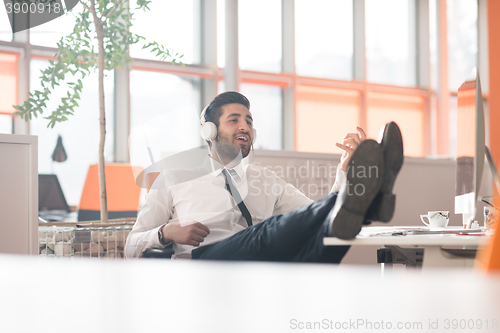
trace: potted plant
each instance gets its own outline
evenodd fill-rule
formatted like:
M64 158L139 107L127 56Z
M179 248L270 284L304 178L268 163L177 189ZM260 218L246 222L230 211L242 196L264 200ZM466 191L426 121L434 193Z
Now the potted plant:
M58 42L55 60L50 60L47 68L41 71L41 79L42 89L29 93L29 97L22 105L14 106L16 113L26 120L36 117L45 111L47 102L54 89L66 82L67 93L55 111L44 118L49 120L48 127L53 128L56 123L65 121L75 112L83 87L82 79L93 70L98 70L99 118L100 133L98 163L100 195L101 222L107 222L108 218L105 172L104 148L106 135L105 127L106 125L104 93L104 81L105 71L122 68L126 68L131 61L128 50L131 45L143 43L143 49L148 49L163 61L183 64L178 61L184 56L177 54L171 54L169 50L156 42L146 43L145 38L131 32L133 13L126 0L80 0L82 6L74 9L76 22L72 32ZM137 5L133 10L149 10L150 0L137 0Z

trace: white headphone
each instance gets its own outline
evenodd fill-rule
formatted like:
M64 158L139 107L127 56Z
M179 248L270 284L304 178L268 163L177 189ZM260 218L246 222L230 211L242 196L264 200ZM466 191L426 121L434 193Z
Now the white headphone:
M211 122L207 122L206 119L205 115L208 108L208 106L203 109L203 110L200 116L200 124L201 122L200 134L203 139L208 142L212 142L217 136L217 127L215 123ZM256 139L257 133L257 132L254 128L253 131L253 137L252 144L254 144Z

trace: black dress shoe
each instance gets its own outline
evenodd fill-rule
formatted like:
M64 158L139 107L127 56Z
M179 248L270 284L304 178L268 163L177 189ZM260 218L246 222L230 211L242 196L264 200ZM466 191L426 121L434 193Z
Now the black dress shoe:
M340 191L329 217L330 229L331 235L343 239L352 239L358 234L365 219L366 213L372 202L380 191L384 177L384 159L382 147L376 141L368 139L362 142L354 152L350 159L346 174L347 179L345 184Z
M383 182L380 192L372 203L368 211L366 218L369 221L375 221L388 222L392 219L395 208L396 195L392 193L395 181L396 178L402 166L404 158L403 153L403 142L401 132L398 126L395 122L391 122L387 124L386 123L380 144L383 150L385 170Z

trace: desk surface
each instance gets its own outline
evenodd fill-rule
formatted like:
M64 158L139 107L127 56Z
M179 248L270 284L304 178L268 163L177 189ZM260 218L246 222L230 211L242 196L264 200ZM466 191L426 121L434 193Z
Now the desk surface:
M387 232L399 230L401 228L410 228L408 227L364 227L358 236L352 240L344 240L334 237L324 237L324 245L384 245L407 246L479 246L488 239L484 236L445 234L418 235L394 236L368 236L375 232Z
M487 275L477 271L443 270L396 273L382 277L379 268L321 264L307 264L174 261L149 259L123 260L89 259L54 259L35 257L0 255L0 332L48 332L52 333L65 332L271 332L324 331L349 331L345 329L297 329L310 323L350 325L354 323L358 328L350 331L385 331L367 328L368 322L380 327L382 320L386 328L390 321L393 332L404 331L395 329L398 323L420 323L421 327L408 332L429 332L458 331L445 328L446 320L466 320L465 325L475 325L469 332L478 332L489 326L488 332L499 332L500 328L492 330L493 320L500 326L500 276ZM429 323L437 321L440 329L429 329Z

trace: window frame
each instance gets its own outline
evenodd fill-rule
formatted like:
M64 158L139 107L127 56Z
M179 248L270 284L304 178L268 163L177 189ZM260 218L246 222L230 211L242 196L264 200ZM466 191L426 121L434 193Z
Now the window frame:
M436 1L437 11L436 17L438 34L437 63L438 85L434 90L431 86L431 78L432 74L429 51L429 7L433 1L417 1L415 6L417 43L417 87L402 87L370 83L366 81L365 20L365 11L364 0L353 1L354 42L353 81L345 81L298 76L295 71L294 23L294 0L282 0L282 73L269 73L240 70L238 66L238 20L233 18L238 16L238 1L226 0L225 7L226 11L224 19L226 24L226 68L217 68L217 0L202 0L199 6L200 21L197 25L200 30L200 63L195 65L177 66L153 60L134 59L131 68L199 77L202 81L200 105L206 105L217 93L217 81L225 80L226 87L237 90L240 82L256 83L279 86L283 89L282 97L283 129L283 149L288 150L295 150L295 87L300 84L312 84L320 86L350 89L359 89L361 93L361 126L366 126L366 94L370 91L377 91L395 94L423 95L425 99L425 156L452 156L449 134L449 97L455 93L446 89L448 65L446 58L446 43L439 43L446 35L446 1ZM130 129L130 104L129 69L114 70L115 80L115 148L116 160L120 162L128 162L127 139ZM20 53L18 89L18 103L22 103L28 97L29 87L29 64L32 58L41 57L51 57L56 49L30 44L28 31L14 33L12 42L0 41L0 51ZM478 0L478 66L482 77L484 101L488 100L488 87L487 38L483 35L486 30L486 0ZM13 133L18 134L29 134L29 124L18 117L13 117Z

